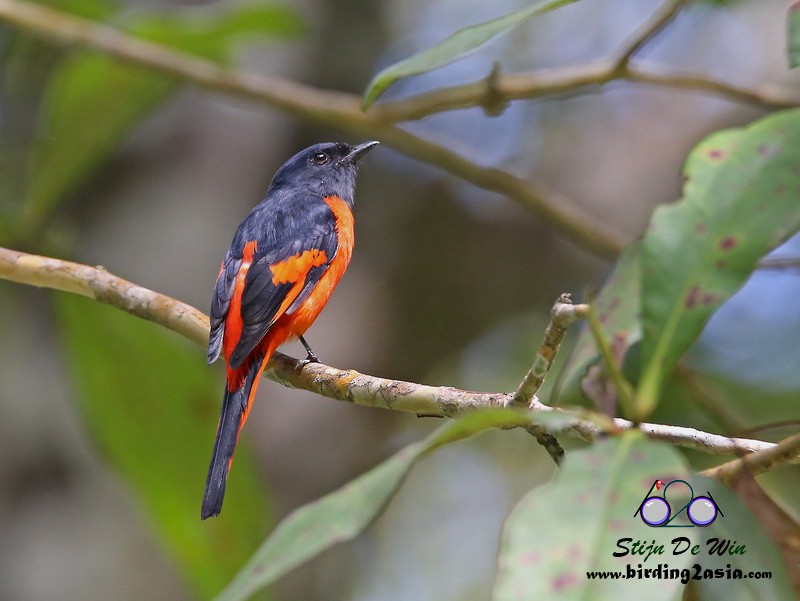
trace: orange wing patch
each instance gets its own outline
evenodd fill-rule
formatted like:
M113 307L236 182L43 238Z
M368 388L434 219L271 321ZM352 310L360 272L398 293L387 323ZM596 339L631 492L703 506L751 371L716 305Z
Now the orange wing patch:
M327 260L327 255L323 250L315 249L311 249L292 256L284 261L275 264L270 266L273 275L272 282L277 285L279 284L292 283L304 281L308 273L312 268L322 266Z

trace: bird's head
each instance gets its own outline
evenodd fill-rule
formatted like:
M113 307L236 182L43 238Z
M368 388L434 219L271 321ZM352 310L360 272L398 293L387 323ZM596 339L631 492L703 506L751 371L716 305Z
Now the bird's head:
M354 198L355 182L359 159L377 145L376 140L353 146L342 143L319 143L302 150L287 161L276 173L270 185L270 191L280 188L295 188L299 191L326 196L336 195L352 206Z

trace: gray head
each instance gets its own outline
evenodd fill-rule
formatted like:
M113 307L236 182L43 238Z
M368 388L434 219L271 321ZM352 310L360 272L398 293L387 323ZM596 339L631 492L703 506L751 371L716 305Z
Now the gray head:
M269 187L270 192L280 190L292 194L296 193L318 194L322 196L337 196L349 204L353 205L355 184L359 159L377 145L378 141L370 141L353 147L343 143L319 143L302 150L287 161L276 173Z

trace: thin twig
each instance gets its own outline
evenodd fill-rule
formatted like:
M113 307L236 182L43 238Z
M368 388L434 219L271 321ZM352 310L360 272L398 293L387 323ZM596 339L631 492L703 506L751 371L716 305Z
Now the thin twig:
M574 92L586 87L603 85L617 78L613 61L603 60L576 65L541 69L536 71L524 73L499 73L493 77L490 86L487 78L471 83L441 88L399 100L381 102L370 108L368 114L383 121L396 122L419 119L436 113L482 105L489 97L507 102Z
M761 270L781 270L800 269L800 258L796 257L776 257L774 258L767 258L760 261L757 268Z
M652 66L645 67L630 65L623 73L624 78L628 81L693 92L700 92L717 96L729 100L766 109L777 109L794 107L800 105L800 94L791 90L771 84L760 84L750 87L740 86L719 80L704 74L685 74L670 72L662 67Z
M624 237L572 199L551 189L544 183L526 180L501 169L480 165L439 144L417 137L370 113L366 114L360 110L360 98L351 94L319 89L278 78L222 67L210 61L131 36L113 27L83 19L43 6L20 0L0 0L0 21L56 40L88 47L127 62L147 67L168 77L218 92L244 98L288 113L292 115L356 135L379 139L384 143L414 158L439 167L482 188L504 194L546 219L574 240L589 250L606 257L617 256L624 244Z
M787 428L795 428L800 427L800 419L784 419L755 425L750 427L744 428L736 433L740 435L747 435L747 436L771 430Z
M533 423L523 427L530 435L534 437L539 445L542 446L557 466L560 466L565 456L565 451L556 437L552 434L544 426Z
M629 41L624 44L616 63L617 70L623 70L629 65L631 58L677 17L686 0L666 0L655 12L631 37Z
M513 395L509 404L521 407L529 407L534 399L553 363L567 329L575 320L584 316L588 310L588 305L573 305L570 294L564 293L556 301L551 311L551 319L546 329L543 340L537 352L532 365ZM543 427L539 425L533 424L525 428L545 449L558 466L565 456L565 451L556 438Z
M306 364L277 352L271 362L267 377L283 385L306 390L328 398L360 405L442 417L456 417L470 410L508 405L512 397L510 393L482 393L441 386L433 386L374 377L351 370L342 370L322 364ZM204 347L208 338L208 318L196 308L114 276L104 269L0 248L0 278L25 284L70 292L96 299L163 326L182 335ZM617 418L610 422L616 430L638 429L651 438L716 455L737 454L774 449L778 445L763 441L722 436L684 427L644 423L636 425L627 420ZM531 421L535 422L537 412L562 415L570 418L554 432L589 441L603 432L598 425L576 412L547 406L534 399L531 405ZM783 463L800 463L800 457L796 453L782 456L770 463L767 470Z
M406 154L427 163L435 165L481 188L499 193L517 201L561 230L575 242L598 255L610 258L617 256L625 245L625 238L609 227L599 218L591 214L572 198L549 187L545 183L519 177L501 169L478 165L446 147L415 136L397 127L383 125L365 126L362 133L370 137L374 136Z
M742 434L744 427L743 422L730 411L731 403L713 387L707 384L699 374L682 362L677 365L674 374L675 378L684 384L691 396L694 405L718 423L725 432L731 434L735 433Z
M703 475L715 478L727 484L733 484L744 471L757 475L770 471L777 466L796 461L800 448L800 432L784 439L773 447L759 452L748 454L734 460L701 472Z
M528 408L542 384L553 363L567 329L575 320L585 318L589 310L588 305L573 305L570 295L565 293L560 296L555 303L551 311L551 319L545 331L544 337L537 352L532 365L515 392L512 398L512 405Z
M706 74L676 73L655 65L642 66L630 64L619 70L615 62L605 59L582 64L518 73L501 73L493 80L490 92L485 78L472 83L443 88L402 99L378 103L367 113L382 120L396 122L419 119L436 113L482 105L489 93L499 102L526 100L563 94L582 94L594 92L596 88L617 81L625 81L712 95L733 101L766 109L781 109L800 105L800 94L784 87L765 83L749 86L742 86L723 81Z

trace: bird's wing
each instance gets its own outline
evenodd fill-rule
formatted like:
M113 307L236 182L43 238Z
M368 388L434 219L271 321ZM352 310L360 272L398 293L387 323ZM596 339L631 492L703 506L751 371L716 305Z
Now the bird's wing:
M320 202L307 214L289 221L278 219L264 221L257 227L242 227L226 257L216 283L211 310L211 329L208 358L211 363L222 351L224 337L234 342L228 360L231 369L238 369L275 322L284 314L291 314L310 294L334 258L338 247L335 216L328 206Z

